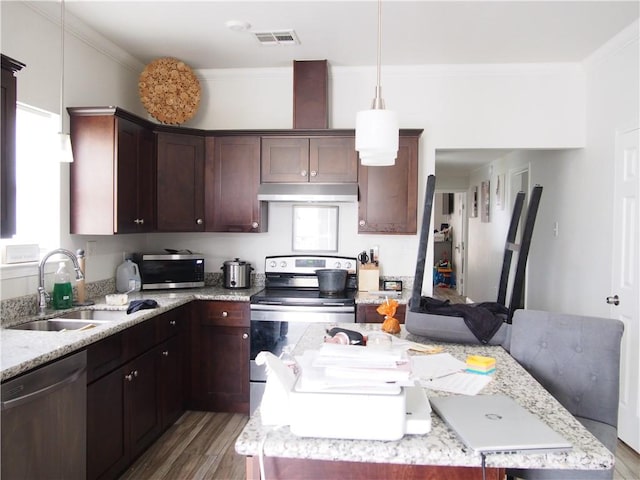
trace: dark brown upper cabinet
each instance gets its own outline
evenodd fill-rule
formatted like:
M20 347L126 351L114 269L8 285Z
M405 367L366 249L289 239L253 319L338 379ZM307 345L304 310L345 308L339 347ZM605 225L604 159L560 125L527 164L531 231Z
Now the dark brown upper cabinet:
M74 158L70 168L70 231L74 234L106 234L139 233L155 231L155 149L153 133L149 124L117 108L107 107L103 108L69 108L72 146Z
M267 230L268 204L257 200L257 194L260 181L260 136L231 136L229 137L206 137L205 192L205 222L207 231L218 232L263 232Z
M261 179L262 183L356 183L358 178L358 167L357 154L355 150L355 140L353 136L325 136L316 138L294 137L262 137L262 149L261 164L262 168Z
M399 142L399 152L394 166L370 167L360 165L358 177L359 193L358 212L359 210L358 233L393 234L415 234L417 230L418 147L419 135L405 136L401 134Z
M15 73L21 70L25 65L2 54L1 58L0 121L0 207L1 212L0 225L0 238L11 238L16 232L16 120L17 82Z
M196 135L159 132L157 136L157 230L164 232L196 232L205 230L204 209L204 164L205 158L204 137Z

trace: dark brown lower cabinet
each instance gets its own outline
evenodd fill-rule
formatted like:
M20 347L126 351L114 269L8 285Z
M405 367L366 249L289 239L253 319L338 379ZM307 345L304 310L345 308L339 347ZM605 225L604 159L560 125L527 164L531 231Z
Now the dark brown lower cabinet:
M122 379L122 371L118 369L87 386L87 479L113 478L128 465L128 458L125 446L124 404L124 383Z
M87 387L87 479L115 479L142 453L183 413L185 405L185 390L183 386L184 339L182 323L188 323L190 307L185 306L165 313L87 347L88 359L89 383Z
M195 318L193 319L191 341L192 409L222 412L249 413L249 362L250 352L249 327L250 315L248 302L234 302L208 301L196 303Z
M158 383L160 404L159 404L161 428L163 431L174 423L184 411L185 407L185 390L183 384L183 367L184 352L181 346L181 337L173 337L157 347L156 354L158 361L158 376L160 380Z
M356 317L356 323L384 323L384 316L377 312L378 304L360 304L357 306ZM395 317L401 324L405 324L406 304L399 304L397 307Z
M152 350L128 363L119 369L89 385L87 399L88 406L87 449L88 479L114 478L127 467L130 462L147 448L159 434L161 428L157 395L156 352Z

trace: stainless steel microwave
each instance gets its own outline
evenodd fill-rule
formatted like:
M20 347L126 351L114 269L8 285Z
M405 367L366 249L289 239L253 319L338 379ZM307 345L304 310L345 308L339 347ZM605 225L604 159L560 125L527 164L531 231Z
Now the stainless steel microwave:
M200 254L192 253L135 253L132 260L138 265L141 278L142 290L191 288L204 287L205 283L204 257Z

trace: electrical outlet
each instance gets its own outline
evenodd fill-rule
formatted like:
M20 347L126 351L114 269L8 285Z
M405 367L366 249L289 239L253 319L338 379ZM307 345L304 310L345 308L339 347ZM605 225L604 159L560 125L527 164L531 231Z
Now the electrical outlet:
M97 241L93 240L94 241L87 241L86 243L85 250L85 254L87 257L92 256L96 254Z
M559 225L557 221L555 221L553 227L553 233L554 237L558 237L559 235Z

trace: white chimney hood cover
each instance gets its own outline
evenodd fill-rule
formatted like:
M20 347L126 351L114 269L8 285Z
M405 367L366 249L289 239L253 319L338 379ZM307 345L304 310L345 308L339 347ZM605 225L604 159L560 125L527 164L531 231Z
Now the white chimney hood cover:
M358 202L358 183L330 184L298 183L262 183L259 188L257 198L261 201L300 202Z

